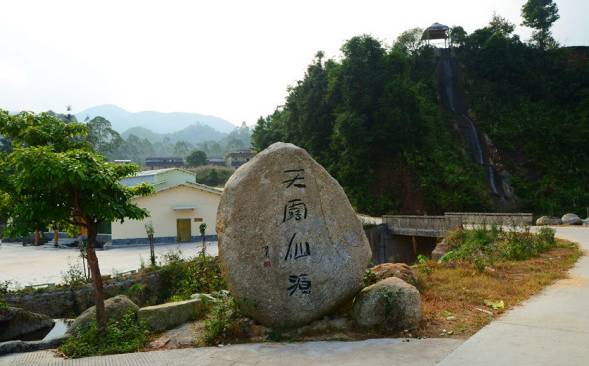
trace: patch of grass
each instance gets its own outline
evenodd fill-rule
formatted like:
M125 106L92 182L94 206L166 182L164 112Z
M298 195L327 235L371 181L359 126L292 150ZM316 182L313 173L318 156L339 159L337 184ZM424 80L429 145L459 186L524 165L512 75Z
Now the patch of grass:
M148 343L149 335L147 329L144 324L137 320L136 314L129 312L120 321L110 320L107 326L106 334L103 338L99 337L95 320L89 324L89 326L79 331L66 341L59 349L66 357L76 358L112 354L136 352L143 348Z
M541 228L538 233L532 233L529 228L504 230L495 226L488 227L484 225L470 230L456 230L449 233L445 239L453 249L440 258L442 262L470 262L480 273L488 266L493 265L496 261L507 260L526 260L553 248L555 244L554 230L550 228Z
M418 270L417 276L421 285L423 318L419 330L414 334L418 336L439 337L443 329L452 331L454 336L465 337L473 334L503 312L540 291L541 289L559 279L565 278L568 271L582 254L577 245L563 240L555 240L552 249L541 252L537 256L522 260L511 260L499 259L481 271L476 264L466 260L441 263L429 260L428 264L432 270L428 276ZM502 308L487 305L501 302L506 305ZM549 232L544 232L545 240L553 237ZM519 255L513 256L519 259Z

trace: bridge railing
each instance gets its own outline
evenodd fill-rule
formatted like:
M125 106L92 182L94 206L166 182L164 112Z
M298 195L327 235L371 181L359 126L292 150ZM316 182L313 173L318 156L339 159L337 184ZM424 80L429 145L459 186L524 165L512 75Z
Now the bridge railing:
M447 212L443 215L447 217L459 218L462 224L469 225L492 225L515 226L525 226L533 224L533 213L485 213L475 212Z
M400 235L416 236L437 237L443 236L447 231L462 224L459 217L443 216L430 216L408 215L385 215L383 218L383 224L386 224L393 234Z
M465 212L448 212L441 216L405 215L384 215L382 218L382 223L387 225L388 229L395 235L419 236L430 237L442 237L448 230L465 225L491 225L514 226L524 226L531 225L533 221L533 215L530 213L487 213Z

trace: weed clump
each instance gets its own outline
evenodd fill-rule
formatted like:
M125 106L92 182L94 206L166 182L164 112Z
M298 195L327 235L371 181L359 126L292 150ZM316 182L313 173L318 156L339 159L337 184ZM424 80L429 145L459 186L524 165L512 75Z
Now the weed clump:
M209 316L205 322L204 341L206 345L214 345L219 344L231 339L237 338L242 334L243 322L244 318L240 311L237 303L235 299L229 296L224 296L215 303Z

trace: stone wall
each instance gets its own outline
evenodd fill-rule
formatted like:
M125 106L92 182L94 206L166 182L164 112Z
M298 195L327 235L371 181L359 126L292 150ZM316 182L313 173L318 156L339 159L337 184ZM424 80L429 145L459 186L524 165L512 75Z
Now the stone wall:
M95 305L94 296L94 291L91 285L79 288L66 288L51 290L44 290L35 292L9 295L5 299L9 305L31 311L47 315L53 318L62 318L75 317L88 308ZM112 297L121 294L128 294L128 290L135 284L140 284L143 289L140 299L132 299L141 302L160 293L162 282L159 273L155 272L151 272L143 275L138 274L108 281L104 286L105 298Z

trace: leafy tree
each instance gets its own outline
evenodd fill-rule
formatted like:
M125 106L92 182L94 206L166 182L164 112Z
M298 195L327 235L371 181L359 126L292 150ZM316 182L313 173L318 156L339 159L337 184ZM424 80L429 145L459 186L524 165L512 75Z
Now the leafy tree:
M558 5L551 0L528 0L522 7L522 13L523 21L522 25L535 29L532 36L532 40L539 48L544 49L551 47L555 47L557 44L555 40L551 37L550 29L553 23L557 21L560 17L558 13Z
M12 140L12 152L1 155L0 166L3 177L0 182L3 193L3 210L10 219L8 229L13 234L22 235L38 228L40 224L48 224L52 222L67 222L87 230L87 257L95 290L97 323L103 333L106 325L102 278L95 250L97 233L98 222L122 221L127 218L142 219L149 214L131 202L132 197L152 193L152 188L144 184L130 188L120 184L118 180L138 172L136 165L119 165L106 162L103 157L93 151L88 140L88 126L74 122L68 123L46 113L36 115L24 112L14 116L0 110L0 133Z
M118 133L112 129L111 123L103 117L96 117L86 123L89 130L88 140L93 147L95 151L105 156L107 156L115 151L121 146L124 141Z
M467 33L462 26L454 26L450 28L449 37L451 46L458 47L463 46L466 40L467 34Z
M397 38L393 46L393 49L406 53L411 54L415 53L423 44L422 37L424 30L421 28L417 27L405 31L400 34Z
M514 32L515 28L515 24L511 23L506 18L502 17L496 13L494 13L488 27L493 33L498 33L505 37L509 36Z
M205 152L198 150L193 150L188 156L186 159L187 163L191 166L199 166L206 165L207 163L207 156Z

